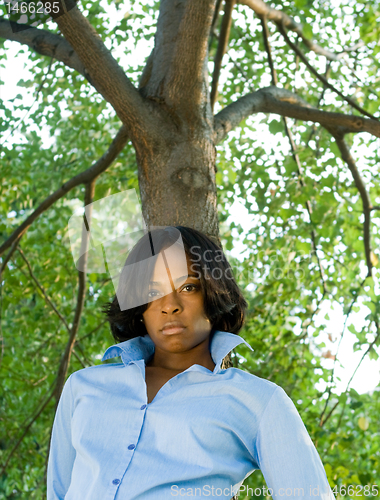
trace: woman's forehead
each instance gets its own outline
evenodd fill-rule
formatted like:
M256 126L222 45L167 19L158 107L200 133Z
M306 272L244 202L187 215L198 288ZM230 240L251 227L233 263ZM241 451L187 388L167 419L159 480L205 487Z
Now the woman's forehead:
M185 282L190 271L191 262L188 258L184 249L177 245L172 245L171 247L161 250L158 255L151 280L151 283L157 284L162 283L166 283L171 281L177 286L181 285L178 281Z

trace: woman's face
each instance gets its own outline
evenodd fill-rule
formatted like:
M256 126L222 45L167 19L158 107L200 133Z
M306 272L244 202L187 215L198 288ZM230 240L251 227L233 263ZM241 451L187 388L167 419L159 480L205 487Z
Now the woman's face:
M204 311L204 301L200 281L195 273L191 269L191 261L186 255L186 263L184 259L183 250L176 249L169 253L165 250L159 255L154 270L150 283L149 290L150 298L158 297L148 304L147 310L143 313L143 317L146 329L155 346L164 351L180 353L187 352L209 338L212 326ZM183 276L186 272L187 267L187 280Z

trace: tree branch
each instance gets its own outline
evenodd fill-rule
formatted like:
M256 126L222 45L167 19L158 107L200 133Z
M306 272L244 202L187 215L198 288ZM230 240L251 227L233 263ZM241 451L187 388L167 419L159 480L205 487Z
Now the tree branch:
M87 250L89 241L89 233L83 225L81 252L83 250L84 252L82 256L83 271L78 271L78 281L79 283L77 297L77 303L68 341L58 369L57 380L56 386L54 391L56 400L56 404L58 404L67 374L69 364L79 326L84 304L86 287ZM84 204L86 206L91 204L94 196L95 188L95 179L86 184ZM88 224L89 226L91 223L91 210L86 213Z
M359 294L366 281L367 277L361 281L361 282L357 289L352 291L353 298L351 302L347 311L342 331L337 348L334 359L333 367L331 371L330 380L330 385L328 389L328 396L326 400L325 405L321 413L319 426L321 427L325 424L323 418L327 408L331 395L332 386L334 379L334 373L336 364L338 357L339 348L341 344L346 328L349 317L357 300L358 300Z
M0 255L25 233L34 221L45 211L72 189L79 185L89 183L107 169L123 149L128 140L128 134L125 126L122 126L113 140L109 148L104 155L89 168L83 172L77 175L65 183L57 190L46 198L37 208L11 235L0 247Z
M141 96L107 48L94 28L75 6L66 13L58 16L55 20L64 36L71 45L86 68L94 86L99 92L112 106L121 120L127 128L132 141L137 137L150 135L152 137L159 133L154 117L158 117L157 108L147 101Z
M324 111L312 107L297 95L284 89L277 88L272 86L254 92L240 98L236 101L227 106L214 117L214 140L216 144L222 141L230 131L234 129L243 120L252 115L260 112L267 113L272 113L297 119L319 123L328 130L334 128L341 133L358 132L368 132L376 137L380 137L380 123L376 120L369 119L353 115L349 115Z
M208 46L209 50L210 50L213 40L213 39L216 35L215 29L216 27L222 2L222 0L216 0L216 3L214 11L213 18L210 29L210 37Z
M374 322L376 327L377 333L374 340L373 341L363 355L355 369L347 385L345 390L345 394L347 394L350 385L353 378L365 357L370 351L378 340L380 336L380 327L379 323L377 319L375 319ZM346 405L347 399L346 397L346 399L343 406L342 412L341 412L337 426L337 431L340 427L340 426L344 413Z
M366 261L368 272L368 277L372 276L371 248L370 235L371 206L369 195L366 189L355 162L345 141L343 135L334 134L335 141L341 153L342 158L346 163L353 177L355 185L359 192L362 200L364 219L363 229L364 235L363 234Z
M313 251L317 261L323 291L322 296L322 300L327 292L326 282L325 281L323 267L317 252L317 237L314 228L312 216L312 207L310 201L306 200L305 206L308 213L311 227L311 236ZM298 182L302 190L305 184L302 173L302 168L295 142L294 141L292 132L289 126L287 116L282 116L285 131L289 141L293 158L297 168L298 178ZM270 66L272 79L272 85L276 86L278 82L277 73L274 65L269 38L269 32L266 20L266 17L262 17L261 20L263 31L263 35L264 45L267 53L269 66Z
M17 237L13 240L10 251L8 253L2 261L2 263L0 269L0 287L2 283L2 275L8 263L17 247L18 244L21 238L21 236L20 236L18 237Z
M274 65L272 55L271 47L269 41L269 32L267 22L267 17L265 16L261 16L260 19L262 25L264 46L266 50L268 58L268 62L270 67L271 73L272 82L271 83L272 86L277 86L278 82L277 74Z
M18 246L17 250L27 266L29 274L36 286L39 291L40 291L46 302L51 308L64 325L69 332L70 329L64 317L60 313L52 301L49 297L37 278L34 274L29 262L25 256L22 250Z
M250 7L259 16L266 16L268 20L278 23L280 23L289 30L293 31L299 35L304 43L308 48L310 50L325 57L330 60L337 61L343 58L346 51L357 50L358 47L351 49L349 48L344 51L339 53L335 53L323 48L307 38L303 32L302 26L284 12L270 7L261 0L238 0L238 3Z
M86 338L87 338L97 332L101 327L105 325L108 321L109 320L105 319L96 327L92 330L86 334L85 334L79 338L76 338L75 343L77 343L81 342Z
M49 394L50 389L48 390L46 399L43 402L41 406L35 413L32 417L29 423L25 428L18 440L10 452L1 470L0 471L0 475L3 475L8 465L11 458L23 440L26 435L33 424L38 418L46 407L52 398L54 393L52 390Z
M34 100L30 106L28 108L26 112L19 120L10 130L8 135L3 139L1 144L0 145L2 147L20 126L28 116L35 103L37 102L41 91L45 84L50 73L50 72L54 59L55 58L51 57L49 63L49 65L37 90Z
M208 42L215 6L215 0L199 0L195 2L191 0L187 0L184 13L179 25L173 57L166 83L165 100L169 106L182 114L188 122L195 120L203 119L204 108L208 106L208 90L205 75L205 67L208 49Z
M91 83L91 79L84 66L68 41L61 36L42 29L38 29L31 26L22 31L12 32L12 25L18 24L0 17L0 38L18 42L26 45L39 54L45 56L52 57L57 60L62 62L67 66L75 70L82 75Z
M232 17L232 13L236 0L225 0L225 5L220 34L218 44L217 50L214 62L214 67L211 91L210 98L210 102L211 108L213 111L215 103L217 99L218 91L218 84L220 73L221 68L222 60L227 48L229 37L231 25Z
M279 23L277 23L277 27L284 38L286 42L299 57L307 67L311 73L315 75L325 86L334 92L338 95L345 101L364 115L372 119L376 120L378 119L369 113L361 107L350 98L346 96L331 84L328 81L323 75L319 74L317 70L310 64L305 55L299 47L290 40L283 26Z

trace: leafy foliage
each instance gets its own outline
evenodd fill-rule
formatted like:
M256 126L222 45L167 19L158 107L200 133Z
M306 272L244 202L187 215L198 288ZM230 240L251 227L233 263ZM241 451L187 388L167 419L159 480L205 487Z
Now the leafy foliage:
M373 276L368 278L364 253L362 201L335 142L324 128L305 122L288 121L302 170L297 167L281 118L262 114L249 118L218 147L217 176L221 238L250 306L243 335L256 351L252 354L240 346L232 357L234 365L281 385L294 401L319 452L331 485L380 485L380 391L360 395L351 388L338 396L331 372L323 362L327 352L317 338L326 326L315 319L326 300L341 303L348 321L356 305L365 304L369 310L363 330L350 329L357 337L356 349L368 346L376 339L367 356L378 357L379 335L379 210L372 212L371 237ZM74 208L83 205L84 187L77 187L43 213L25 234L10 261L1 282L1 328L4 339L1 369L4 391L0 396L3 436L0 442L0 458L5 467L0 478L0 500L44 498L46 457L55 407L54 398L47 401L57 376L57 369L67 342L77 300L78 275L72 263L66 226ZM0 154L2 169L0 236L2 243L53 190L90 166L106 151L120 124L112 109L81 76L57 62L21 48L20 53L28 53L28 65L19 83L20 95L13 100L0 103L0 129L4 139ZM378 116L379 34L379 3L345 0L339 4L314 0L272 1L269 6L286 12L302 25L305 35L327 49L337 51L359 44L340 60L331 62L307 49L299 42L313 66L328 77L331 84L371 113ZM244 5L235 6L228 52L225 56L216 111L245 94L271 84L271 74L259 19ZM144 65L125 61L143 42L152 47L159 2L112 2L90 3L83 0L79 5L136 85ZM84 309L68 372L100 362L101 354L113 341L99 307L113 295L113 288L108 275L89 274ZM312 105L324 110L358 114L344 101L315 78L291 50L273 24L268 24L274 63L280 86L295 92ZM375 139L365 133L347 139L373 205L380 205L379 154ZM131 188L138 188L137 167L132 146L128 144L111 167L96 180L95 200ZM235 200L241 200L253 222L248 232L229 217ZM258 471L244 483L254 489L266 484ZM240 239L245 248L244 259L237 259L232 250ZM218 41L215 36L210 45L210 75ZM36 98L32 108L23 102L24 91ZM12 44L5 42L0 50L4 55ZM52 303L68 325L53 311ZM43 28L55 31L49 22ZM295 43L296 34L288 33Z

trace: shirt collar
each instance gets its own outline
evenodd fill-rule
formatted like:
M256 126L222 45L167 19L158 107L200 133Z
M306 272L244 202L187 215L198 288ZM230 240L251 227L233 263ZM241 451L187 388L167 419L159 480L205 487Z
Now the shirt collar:
M146 363L154 352L154 343L147 334L143 337L138 337L113 345L106 350L103 356L102 361L120 356L125 366L131 362L143 359ZM212 358L216 366L214 371L219 371L220 366L224 357L239 344L244 343L253 351L253 348L239 335L228 332L216 330L212 336L210 350Z

